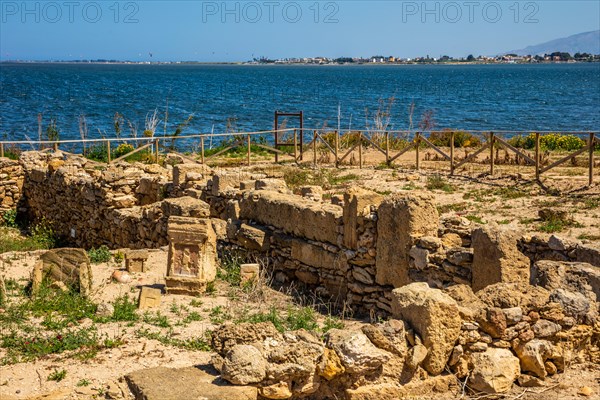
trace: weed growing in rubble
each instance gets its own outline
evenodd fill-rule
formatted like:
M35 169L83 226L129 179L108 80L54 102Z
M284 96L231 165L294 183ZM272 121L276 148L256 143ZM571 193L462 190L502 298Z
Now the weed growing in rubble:
M63 380L66 376L67 375L67 371L64 369L60 370L56 370L50 374L49 375L47 378L48 381L54 381L59 382Z
M112 255L109 250L107 246L103 245L97 249L93 248L88 251L88 255L90 259L91 262L95 264L104 263L110 261L112 257Z

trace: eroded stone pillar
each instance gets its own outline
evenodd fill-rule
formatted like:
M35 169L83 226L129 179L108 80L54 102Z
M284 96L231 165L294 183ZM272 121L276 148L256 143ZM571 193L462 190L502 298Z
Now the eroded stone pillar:
M209 218L204 219L187 217L173 217L169 218L168 226L169 248L167 276L165 280L167 292L173 294L197 295L205 292L207 283L212 281L216 278L217 264L216 236Z

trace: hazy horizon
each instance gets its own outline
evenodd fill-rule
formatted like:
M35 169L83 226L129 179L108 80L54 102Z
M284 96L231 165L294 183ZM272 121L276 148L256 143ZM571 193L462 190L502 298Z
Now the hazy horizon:
M264 56L272 59L301 57L367 57L378 55L412 58L422 56L439 57L443 55L465 57L470 54L491 56L512 49L517 49L576 34L600 29L600 1L457 1L319 1L122 1L2 1L0 5L0 60L58 60L103 59L142 61L241 62Z

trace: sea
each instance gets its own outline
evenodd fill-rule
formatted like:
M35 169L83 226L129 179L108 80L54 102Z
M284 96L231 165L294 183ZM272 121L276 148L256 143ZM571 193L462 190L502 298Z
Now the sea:
M326 128L345 130L375 128L378 115L388 130L417 130L424 118L436 129L453 129L483 131L558 131L562 132L600 130L600 63L517 65L496 64L488 65L208 65L163 64L159 65L105 64L1 63L0 68L0 140L38 140L38 115L42 114L43 140L47 125L54 119L62 139L79 139L79 117L85 115L89 138L141 135L145 128L146 119L155 113L159 121L155 135L171 135L179 128L180 134L217 133L236 131L260 131L273 129L275 111L304 113L304 127L319 129ZM299 122L294 118L287 118L286 127L295 127ZM118 113L121 118L116 129L114 116Z

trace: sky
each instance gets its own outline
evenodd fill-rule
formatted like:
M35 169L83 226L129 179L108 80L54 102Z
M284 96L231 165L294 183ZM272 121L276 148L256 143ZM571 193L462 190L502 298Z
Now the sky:
M106 59L141 61L182 61L225 62L246 61L258 57L278 58L301 57L367 57L379 55L409 58L428 55L432 57L442 56L493 55L579 33L600 29L600 0L522 1L370 1L366 0L320 1L315 0L215 1L144 0L140 1L21 1L0 0L0 60L51 60Z

